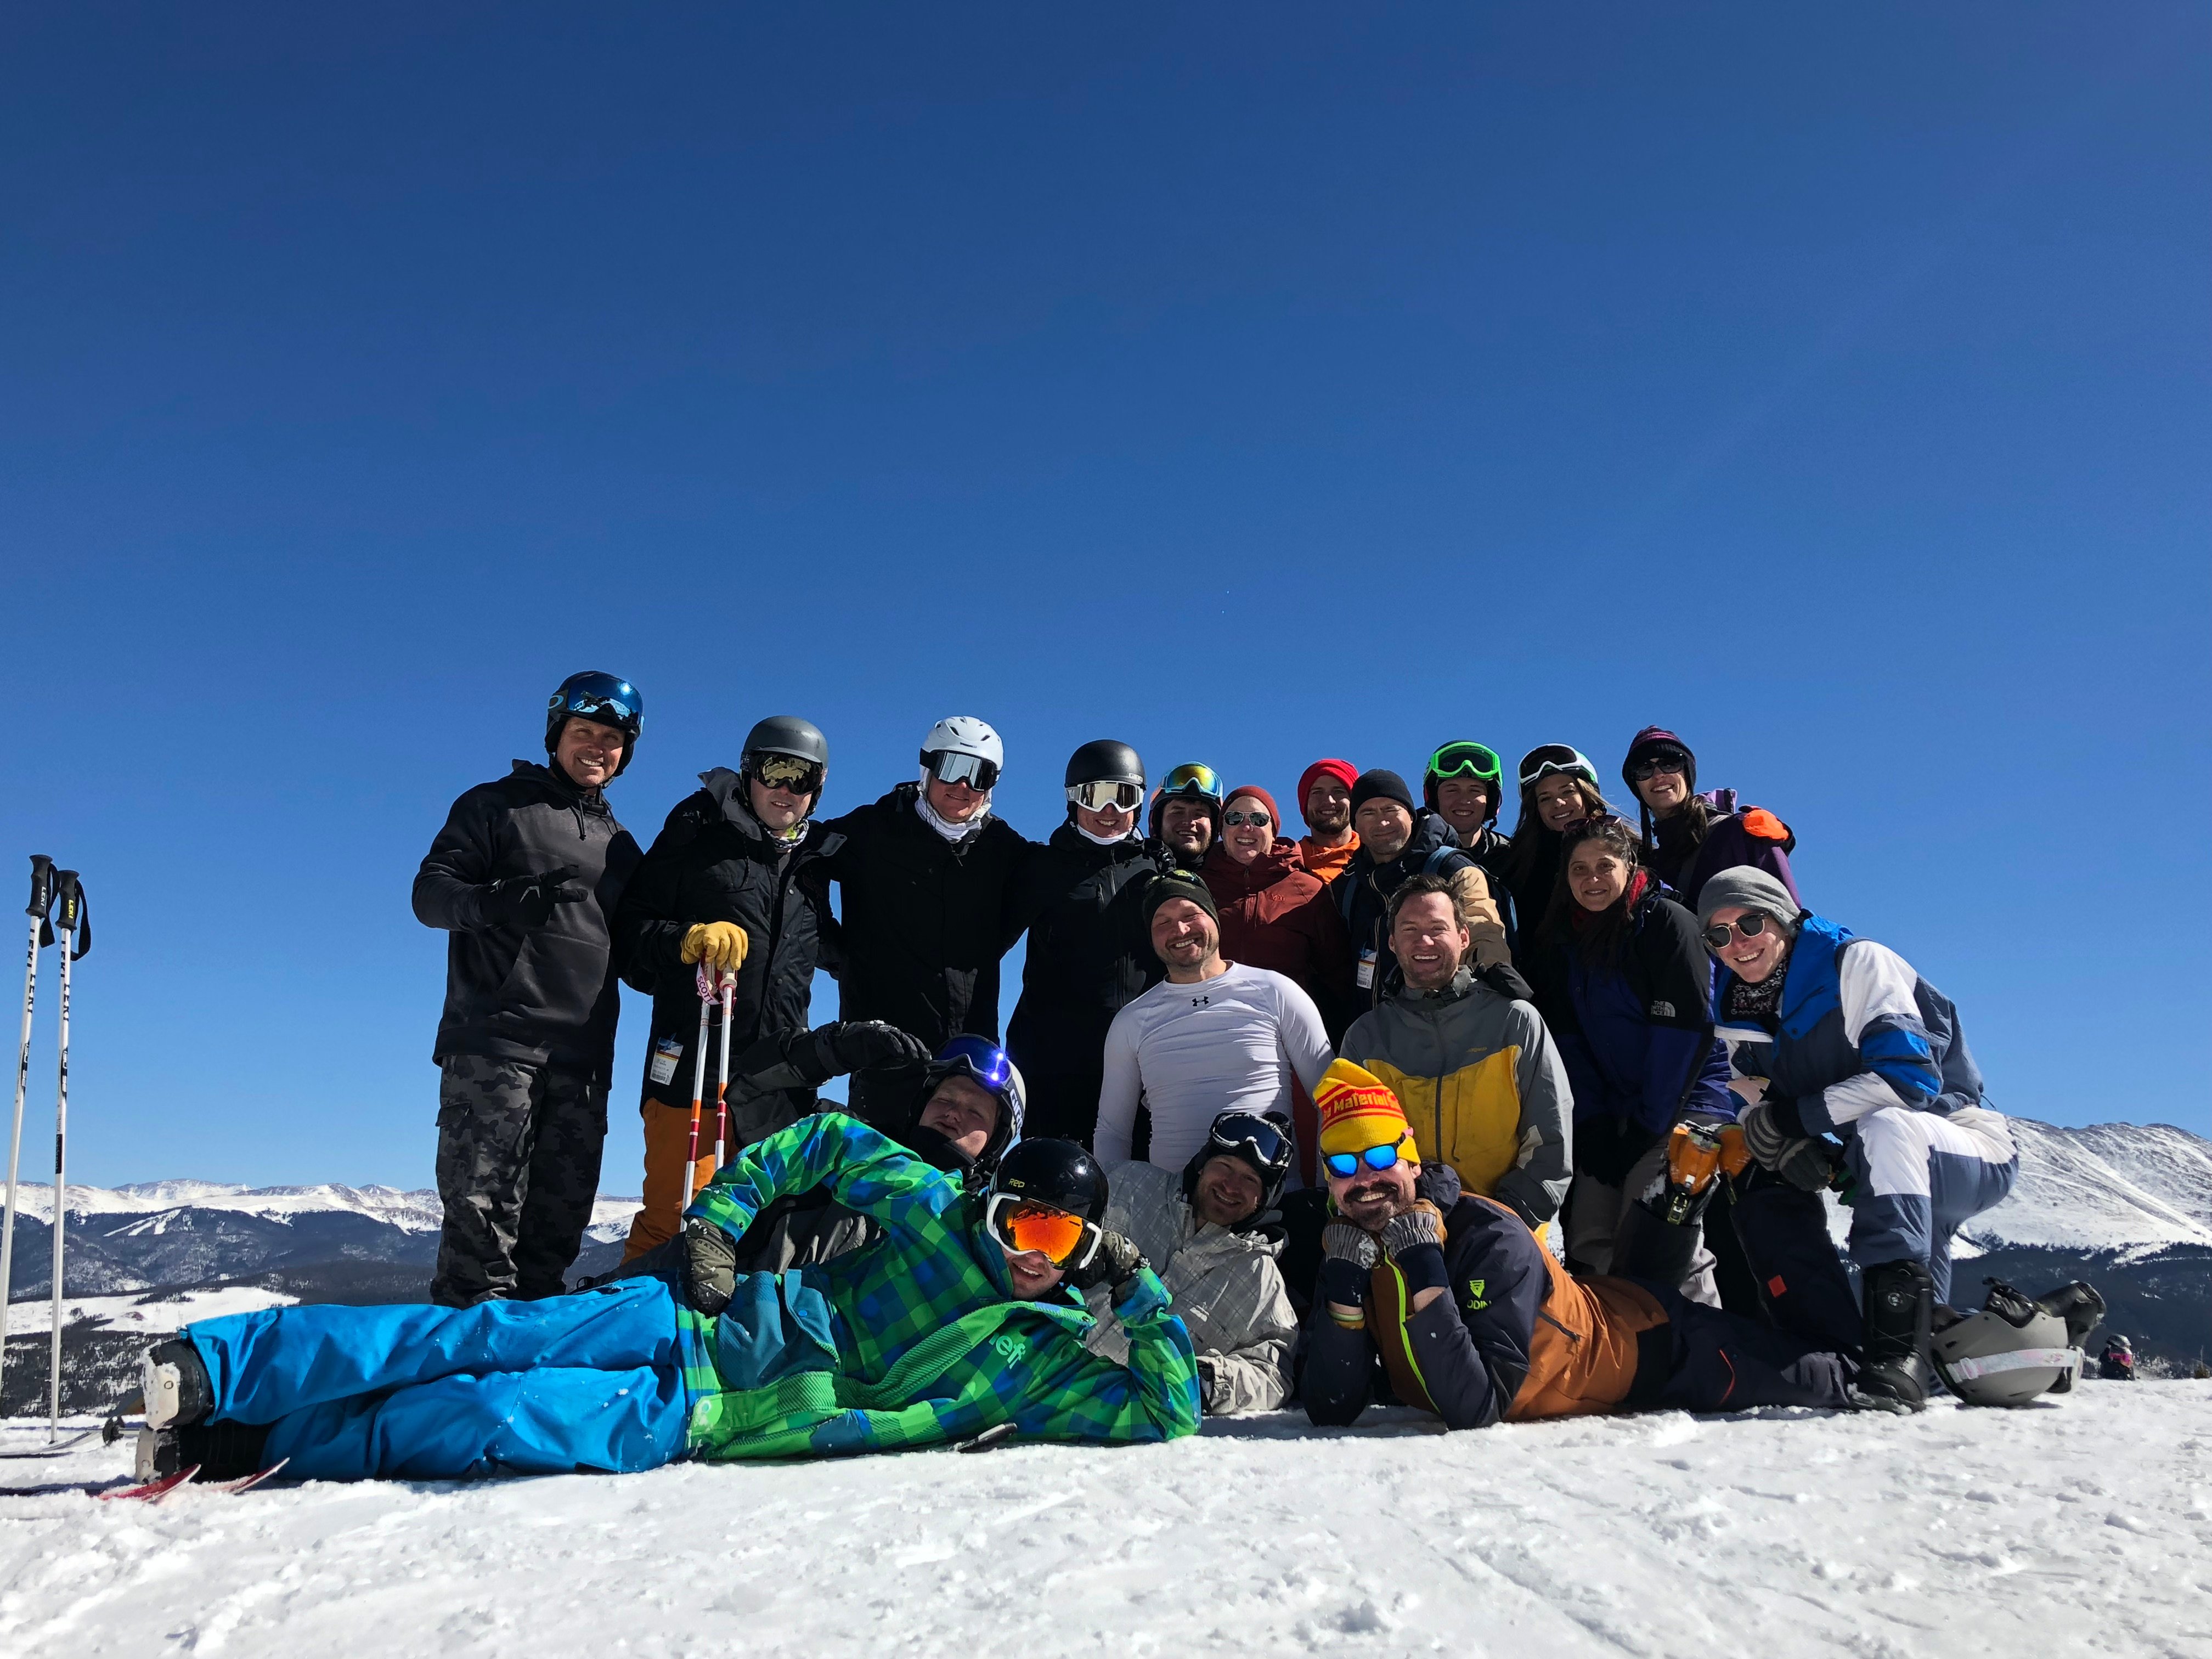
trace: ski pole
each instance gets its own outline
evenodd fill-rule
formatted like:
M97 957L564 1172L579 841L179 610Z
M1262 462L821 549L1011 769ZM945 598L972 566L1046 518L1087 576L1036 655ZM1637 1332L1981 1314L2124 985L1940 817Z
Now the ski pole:
M18 1182L21 1136L27 1085L38 956L41 946L53 942L49 915L52 902L52 860L45 854L30 855L33 866L30 900L26 910L30 918L19 1053L8 1167L4 1220L0 1218L0 1380L4 1378L5 1348L4 1332L5 1310L12 1288L13 1231L18 1207Z
M720 975L721 1016L716 1102L715 1166L718 1175L726 1162L727 1121L726 1092L729 1078L736 975L733 972Z
M88 915L77 871L58 870L54 872L54 908L60 924L58 929L59 975L57 1106L52 1249L52 1316L50 1370L50 1442L58 1438L64 1275L65 1148L69 1071L69 1046L73 960L81 959L91 948Z
M712 970L702 962L696 981L701 997L701 1009L695 1051L695 1079L690 1109L688 1145L684 1182L684 1209L687 1209L694 1194L704 1088L707 1045L713 996Z

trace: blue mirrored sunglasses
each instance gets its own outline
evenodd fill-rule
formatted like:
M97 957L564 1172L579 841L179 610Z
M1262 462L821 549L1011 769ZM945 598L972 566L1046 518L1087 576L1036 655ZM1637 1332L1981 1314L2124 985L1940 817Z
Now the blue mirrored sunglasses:
M1011 1075L1011 1061L1004 1050L987 1039L977 1036L961 1036L950 1040L938 1053L933 1063L938 1067L963 1069L981 1085L994 1093L1004 1088Z
M1324 1155L1323 1162L1329 1172L1340 1178L1349 1178L1358 1174L1363 1165L1369 1170L1379 1171L1392 1168L1401 1161L1400 1150L1407 1137L1402 1133L1395 1142L1367 1148L1358 1153L1330 1153Z

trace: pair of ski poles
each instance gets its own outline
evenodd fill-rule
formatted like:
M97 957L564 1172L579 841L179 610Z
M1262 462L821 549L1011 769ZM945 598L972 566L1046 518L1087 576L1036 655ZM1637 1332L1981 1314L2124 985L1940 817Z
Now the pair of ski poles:
M714 1167L719 1173L726 1158L727 1114L726 1092L728 1084L737 974L733 971L713 969L703 961L698 966L696 981L701 1000L700 1018L695 1047L695 1077L689 1127L684 1207L687 1209L696 1191L696 1174L702 1121L707 1048L710 1014L719 1002L721 1016L715 1096Z
M24 994L7 1177L5 1218L0 1221L0 1322L3 1322L12 1289L13 1231L18 1207L20 1156L27 1086L38 960L40 949L59 939L59 1015L54 1173L51 1237L52 1326L49 1389L50 1440L58 1436L64 1283L65 1170L72 963L88 955L91 943L88 912L78 872L56 868L51 857L33 854ZM5 1340L0 1335L0 1380L4 1380Z

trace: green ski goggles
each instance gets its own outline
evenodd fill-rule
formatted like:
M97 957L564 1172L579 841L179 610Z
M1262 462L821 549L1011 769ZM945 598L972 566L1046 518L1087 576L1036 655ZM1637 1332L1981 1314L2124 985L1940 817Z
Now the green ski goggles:
M1452 742L1439 747L1430 757L1425 772L1431 781L1464 776L1496 784L1502 779L1502 763L1496 752L1486 745L1472 742Z

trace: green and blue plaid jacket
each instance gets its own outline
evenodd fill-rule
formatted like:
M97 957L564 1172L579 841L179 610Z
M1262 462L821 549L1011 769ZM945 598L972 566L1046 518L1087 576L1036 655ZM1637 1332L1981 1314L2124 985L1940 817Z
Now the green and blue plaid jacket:
M747 1147L694 1201L688 1213L709 1219L735 1237L775 1199L826 1184L839 1202L881 1223L883 1237L857 1251L781 1275L745 1275L729 1309L715 1318L680 1310L693 1456L711 1459L787 1456L942 1443L1007 1422L1036 1438L1121 1442L1168 1440L1195 1431L1200 1410L1192 1341L1151 1270L1138 1273L1115 1310L1130 1340L1125 1364L1091 1353L1083 1340L1095 1322L1069 1289L1042 1303L1015 1300L1002 1251L983 1231L981 1202L958 1182L854 1119L831 1112L807 1119Z

